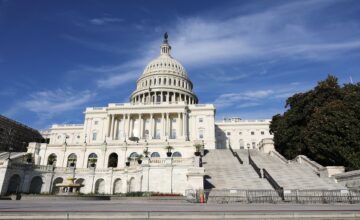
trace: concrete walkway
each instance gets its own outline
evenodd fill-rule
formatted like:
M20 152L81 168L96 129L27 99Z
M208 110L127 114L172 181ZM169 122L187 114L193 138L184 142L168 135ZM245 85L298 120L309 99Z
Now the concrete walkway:
M308 204L304 205L300 204L194 204L183 201L146 201L139 199L140 200L98 201L11 201L0 201L0 219L260 219L289 219L293 218L302 219L360 219L360 204Z

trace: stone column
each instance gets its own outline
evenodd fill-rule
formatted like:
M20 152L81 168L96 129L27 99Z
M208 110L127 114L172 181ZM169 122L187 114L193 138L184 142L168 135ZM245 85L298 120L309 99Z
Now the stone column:
M114 139L117 140L118 138L118 129L119 121L116 117L115 119L115 124Z
M183 121L182 119L183 125L183 130L182 128L183 132L183 136L185 137L185 140L187 140L186 135L187 137L187 134L186 131L187 133L186 128L186 117L187 119L186 113L181 114L183 115Z
M164 117L164 113L162 113L161 124L162 125L161 128L161 138L162 140L165 136L165 126Z
M144 131L143 126L143 121L142 116L143 115L139 114L139 139L142 139L143 137L143 129Z
M109 115L108 118L109 122L108 120L107 129L107 137L110 137L111 126L113 118L112 119L112 115Z
M170 137L170 133L171 135L170 130L171 124L170 120L170 116L169 113L166 113L166 132L169 139Z
M150 124L149 135L149 139L153 139L154 133L154 122L153 113L151 113L150 116Z
M123 139L124 139L124 136L126 136L126 127L125 129L126 121L126 116L127 115L123 114L122 127L123 137L120 138Z
M133 134L133 119L132 121L131 116L129 113L129 136L130 138Z
M181 113L178 113L178 117L177 124L178 125L177 128L177 136L180 137L182 136L182 124L181 117Z

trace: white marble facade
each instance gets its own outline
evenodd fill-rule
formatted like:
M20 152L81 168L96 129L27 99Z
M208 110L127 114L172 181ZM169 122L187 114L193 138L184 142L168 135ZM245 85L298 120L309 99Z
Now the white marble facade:
M136 89L131 95L129 103L111 103L104 107L91 107L85 109L85 119L83 124L54 125L47 131L43 131L43 136L49 139L49 144L29 143L28 152L33 154L36 166L34 171L22 170L21 165L15 165L16 159L12 161L13 165L11 170L8 160L1 165L0 172L8 170L0 186L2 194L6 193L11 180L15 174L19 176L21 184L18 188L24 192L30 192L32 181L35 177L41 177L43 184L40 192L50 192L55 190L53 185L63 180L70 175L74 175L80 182L85 183L82 193L105 193L109 194L132 191L146 191L184 193L186 189L203 189L203 181L204 169L199 166L199 158L194 156L195 149L194 145L199 144L206 149L226 148L231 147L237 149L257 148L260 141L265 138L273 138L269 133L269 120L260 120L248 121L235 118L215 122L215 114L216 110L214 104L198 104L198 98L192 91L193 85L186 72L185 68L170 55L171 48L166 37L161 45L160 56L146 66L142 75L137 81ZM142 164L132 161L130 166L126 166L127 158L143 155L146 148L149 152L149 158L142 158ZM167 156L167 146L172 146L172 157ZM53 167L49 168L50 163Z

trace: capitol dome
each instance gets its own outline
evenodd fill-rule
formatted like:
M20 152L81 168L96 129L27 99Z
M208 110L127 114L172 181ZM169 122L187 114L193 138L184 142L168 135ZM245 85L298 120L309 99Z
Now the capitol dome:
M184 102L187 104L195 104L199 102L196 96L192 91L193 85L189 78L185 69L182 64L173 58L170 53L171 47L168 42L168 36L165 32L163 43L160 47L160 56L149 63L145 68L142 75L137 81L137 85L136 90L131 94L130 100L133 104L140 103L158 103L167 102L171 103L178 102Z

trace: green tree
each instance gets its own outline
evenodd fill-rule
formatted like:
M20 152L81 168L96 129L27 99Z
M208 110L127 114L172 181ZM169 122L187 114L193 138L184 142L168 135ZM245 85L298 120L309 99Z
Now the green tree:
M333 76L329 76L326 80L320 81L315 88L307 92L293 95L287 99L286 105L287 111L282 115L279 114L274 116L270 126L270 130L274 135L275 148L286 157L290 159L300 154L306 155L312 159L324 165L343 165L350 169L360 169L360 84L348 84L343 87L339 86L337 78Z

